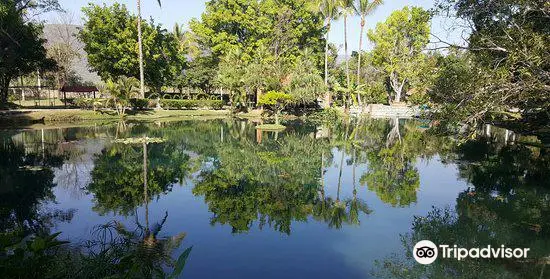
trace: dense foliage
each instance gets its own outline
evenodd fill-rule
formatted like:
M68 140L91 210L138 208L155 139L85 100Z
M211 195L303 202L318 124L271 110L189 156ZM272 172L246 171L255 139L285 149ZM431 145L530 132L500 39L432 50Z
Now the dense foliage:
M404 99L406 95L417 94L422 94L424 89L426 81L424 77L431 71L427 65L428 60L424 52L425 48L429 41L430 33L430 17L429 13L421 8L415 7L405 7L404 9L393 12L384 23L377 24L376 29L369 32L369 39L373 42L375 46L373 50L373 64L381 69L389 79L389 83L393 91L388 97L389 102L400 102Z
M546 1L531 0L517 1L506 0L502 1L481 1L447 0L438 2L438 12L444 15L454 17L466 23L469 28L470 35L467 40L466 53L451 56L445 62L445 67L440 77L451 82L440 85L436 97L445 108L441 117L455 122L461 120L474 124L480 121L521 118L532 121L534 117L543 123L548 123L550 104L549 98L550 92L550 24L550 4ZM458 76L455 83L450 79Z
M294 69L293 65L301 63L308 63L310 76L307 81L296 81L302 83L307 83L315 93L319 88L317 81L319 74L316 70L320 65L320 58L324 42L323 37L324 32L322 20L318 17L317 13L309 9L308 1L298 0L272 1L232 0L208 1L206 9L200 20L193 20L190 24L192 34L196 43L203 52L196 60L214 62L207 64L211 67L219 69L216 76L216 84L230 91L231 104L235 107L249 107L249 101L257 103L262 93L271 90L281 90L285 85L290 83L289 78L293 73L288 69ZM307 48L309 51L302 57ZM305 70L301 68L296 70Z
M84 49L91 67L105 81L122 76L133 77L139 79L139 61L137 43L137 17L130 14L125 5L116 3L111 6L90 4L83 9L86 19L84 26L80 33L79 37L85 45ZM145 84L158 93L163 85L172 85L176 77L182 74L186 62L185 53L180 50L178 41L174 35L153 22L149 23L142 22L142 37L144 57L144 66Z
M55 61L47 58L46 54L46 50L44 46L45 40L40 36L42 32L42 26L38 23L32 20L32 14L59 8L57 1L32 1L9 0L0 2L0 45L0 107L3 107L8 102L8 88L12 79L24 75L34 72L41 69L45 70L55 68Z

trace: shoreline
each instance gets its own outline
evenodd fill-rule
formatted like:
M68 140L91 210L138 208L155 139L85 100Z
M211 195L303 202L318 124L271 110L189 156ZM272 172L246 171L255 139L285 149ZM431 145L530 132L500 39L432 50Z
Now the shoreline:
M120 121L121 117L117 115L114 110L105 110L97 111L81 109L18 109L0 111L0 129L34 129L53 128L83 126L87 126L95 124L108 124ZM260 111L253 110L246 113L233 114L230 110L195 109L197 110L152 110L128 111L123 119L128 122L139 121L143 122L162 121L203 120L219 119L222 118L232 117L253 120L261 120L263 118Z

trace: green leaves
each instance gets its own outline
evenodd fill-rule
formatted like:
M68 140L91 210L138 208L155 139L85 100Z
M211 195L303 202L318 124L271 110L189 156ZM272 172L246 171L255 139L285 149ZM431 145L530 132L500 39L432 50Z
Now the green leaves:
M430 31L430 14L421 8L415 7L406 7L401 10L395 11L382 23L378 23L375 30L368 33L368 37L375 45L373 52L373 64L383 69L390 82L394 94L390 95L391 99L400 102L404 92L402 91L422 85L422 75L427 68L423 66L429 62L423 52L429 41Z
M292 99L292 97L288 94L282 92L274 91L270 91L260 97L259 104L262 105L279 106L283 106L289 103Z
M474 124L478 122L495 120L506 121L511 111L520 112L521 118L528 118L532 130L548 124L548 111L550 107L548 96L550 92L550 35L550 22L548 1L534 1L530 0L518 1L508 0L490 1L439 0L436 13L446 15L451 14L471 26L475 26L467 39L468 44L464 53L457 53L452 49L449 61L442 61L442 70L436 85L436 98L445 100L444 107L445 113L440 115L443 120L453 123L460 121ZM445 90L449 93L444 97Z
M208 2L200 21L196 19L190 23L191 30L196 37L197 42L205 52L211 53L212 59L218 66L216 84L230 91L231 104L235 107L247 106L248 96L271 90L280 90L284 87L290 71L301 56L301 51L307 48L315 57L311 71L319 67L320 55L322 51L324 42L323 37L324 31L322 19L318 15L318 9L313 10L309 8L312 3L308 0L296 0L282 1L268 0L264 1L246 0L222 0Z
M8 89L11 79L19 75L25 75L40 69L49 70L55 68L55 61L47 58L44 46L45 40L41 38L42 26L28 19L26 13L33 9L48 8L40 6L46 4L44 1L24 1L29 3L23 3L20 1L1 1L0 6L0 44L0 106L4 105L7 101ZM49 1L52 7L56 5L56 1Z
M59 246L65 244L70 243L67 241L59 241L56 239L61 233L62 232L58 232L51 235L47 235L42 237L41 236L37 236L32 240L27 243L28 246L32 252L37 253L42 253L51 248Z
M177 261L176 262L174 272L168 277L172 279L174 278L178 278L178 277L182 272L186 264L186 262L192 250L193 246L192 246L188 248L179 256Z
M137 17L130 14L125 5L116 3L111 6L90 4L82 10L87 18L84 27L79 34L79 37L85 45L84 47L91 68L98 73L104 81L122 76L139 78L139 67L137 37ZM176 76L180 75L186 63L185 56L185 50L180 48L179 43L175 36L160 26L153 23L142 22L142 36L146 85L157 91L165 84L170 84L174 81Z

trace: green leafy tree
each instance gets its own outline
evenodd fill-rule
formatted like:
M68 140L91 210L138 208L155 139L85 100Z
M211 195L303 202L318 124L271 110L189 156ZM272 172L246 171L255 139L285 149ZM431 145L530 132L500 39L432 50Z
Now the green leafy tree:
M2 51L0 53L0 106L6 105L8 98L8 88L12 80L16 77L24 75L40 70L44 70L55 69L55 61L47 58L46 51L44 46L45 40L41 38L42 28L38 23L29 20L27 14L36 12L38 13L58 8L57 1L31 1L9 0L0 2L0 48Z
M210 50L216 57L220 58L236 47L243 51L243 60L251 60L257 49L262 46L268 48L274 56L291 59L298 54L299 50L309 48L319 51L322 47L322 23L314 12L306 8L309 1L301 0L276 1L272 0L263 1L244 0L222 0L218 1L211 1L206 4L206 10L199 20L192 20L190 26L199 44Z
M219 62L218 78L227 74L227 78L222 78L218 80L232 80L231 73L225 70L225 61L237 48L239 52L239 64L244 70L239 88L240 94L254 96L256 103L263 92L270 90L280 90L283 86L283 82L288 74L286 69L298 59L301 50L308 48L315 53L317 62L322 50L324 32L322 22L317 13L307 8L310 1L302 0L291 0L281 1L269 0L263 1L241 0L208 1L205 11L199 20L192 20L190 25L193 36L203 53L208 53L213 56L213 61Z
M291 102L292 98L289 94L281 92L274 91L270 91L260 97L259 104L268 106L274 111L275 117L275 124L280 126L279 119L279 115L284 108Z
M448 99L448 103L442 103L446 113L441 115L442 119L455 123L459 121L474 125L480 122L491 120L510 120L515 121L523 118L536 126L548 124L550 103L547 97L550 92L550 62L548 58L550 54L550 16L550 5L545 1L478 1L446 0L437 2L437 12L467 23L469 35L466 46L456 46L447 42L441 42L453 48L466 49L465 60L449 65L452 72L467 65L470 69L466 76L475 75L468 81L461 77L456 80L455 87L463 87L461 91Z
M276 61L275 57L271 55L265 46L260 46L256 51L252 60L246 65L243 78L243 85L248 95L252 95L255 93L256 99L256 103L258 106L263 93L267 89L278 89L280 82L276 65L280 61ZM249 94L249 92L254 92L253 94Z
M424 53L425 48L429 41L430 31L430 14L421 8L415 7L406 7L401 10L395 11L389 16L385 22L377 24L376 29L368 34L369 38L375 45L373 52L373 59L374 65L382 68L389 80L393 93L389 95L390 102L401 102L403 99L403 92L406 86L411 90L421 83L420 81L425 69L422 65L427 63L426 55Z
M138 55L139 61L139 66L140 74L139 78L140 82L140 96L141 98L145 98L145 88L144 83L145 79L144 74L144 67L143 52L142 31L142 27L141 6L141 0L137 0L137 6L138 14L137 19L138 49L139 57ZM157 0L159 6L161 6L161 1Z
M366 17L374 12L378 6L382 5L383 1L381 0L358 0L356 6L355 4L356 14L361 17L360 28L359 48L357 60L357 79L356 81L359 86L361 83L361 71L362 63L361 65L362 51L362 47L364 32L364 28L366 24ZM362 105L362 101L360 96L358 93L357 98L359 105Z
M227 53L222 59L219 65L219 68L216 79L216 83L229 91L230 105L235 109L243 108L247 109L248 105L246 92L243 87L244 84L243 79L246 69L246 65L242 59L243 53L240 49L236 48Z
M129 14L126 6L115 3L111 6L90 4L82 10L87 18L83 28L78 35L83 43L90 66L104 80L113 79L119 76L124 76L140 78L139 63L139 55L136 54L137 36L136 24L137 18ZM159 25L143 23L143 50L145 54L144 67L145 83L158 92L162 86L171 84L177 75L181 75L185 65L185 55L180 51L178 42L173 34L168 32Z
M330 106L331 101L331 97L330 93L328 89L329 83L329 54L330 50L329 43L329 36L331 25L333 20L337 20L340 16L340 9L337 0L318 0L313 2L317 9L324 19L325 23L326 32L325 39L325 49L324 72L324 77L325 85L327 88L327 93L325 94L323 106L326 108Z
M546 274L548 251L550 244L550 233L546 230L550 225L548 201L549 171L549 153L542 148L518 144L488 143L486 138L476 138L458 147L449 162L457 165L459 170L458 177L468 183L469 187L457 195L455 208L435 208L425 215L415 217L409 233L403 235L404 257L393 256L380 262L380 278L414 278L424 276L430 278L544 278ZM477 259L467 258L460 261L453 259L439 259L428 268L415 262L410 251L410 246L423 239L429 239L436 243L456 243L465 248L491 247L530 248L527 259ZM524 142L535 143L536 139L523 138Z
M87 191L94 194L96 206L93 208L101 214L112 212L124 215L131 215L137 207L149 202L152 198L171 191L174 182L182 181L187 172L189 156L183 153L181 149L171 143L155 144L148 148L148 150L120 143L116 143L107 148L95 158L95 166L91 173L92 182L85 187ZM143 165L136 163L143 160L144 152L147 152L147 162L150 164L146 171L146 175L143 174L144 170ZM144 179L147 179L147 199L144 201ZM115 172L116 176L105 174Z
M309 50L305 49L295 62L292 68L284 89L291 95L294 103L300 105L315 103L317 100L326 90L320 70L316 66L314 54Z
M116 81L108 80L105 86L106 91L110 94L109 102L112 102L116 110L118 115L122 117L125 115L126 108L129 104L131 98L135 98L139 93L139 80L133 77L127 78L129 77L120 76Z
M176 77L183 80L176 86L182 90L184 86L194 88L198 88L208 94L211 94L215 87L215 81L217 73L218 61L216 61L214 56L210 55L205 56L198 56L192 60L188 64L188 68L181 74Z
M346 64L346 85L348 88L351 86L350 81L349 62L348 55L348 43L347 24L348 16L352 15L354 10L356 9L355 6L355 0L338 0L338 4L341 8L344 21L344 44Z

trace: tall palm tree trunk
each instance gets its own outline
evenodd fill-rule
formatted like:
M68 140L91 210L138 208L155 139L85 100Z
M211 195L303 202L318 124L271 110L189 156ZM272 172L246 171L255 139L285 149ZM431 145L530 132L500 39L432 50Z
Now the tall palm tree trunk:
M363 37L365 22L364 16L361 16L361 26L360 30L359 47L358 56L357 81L357 85L360 85L361 81L360 76L361 78L361 67L362 47ZM357 94L358 103L361 107L362 104L359 92Z
M138 27L138 41L139 57L140 79L140 96L141 98L145 98L144 84L144 74L143 55L142 40L141 19L141 1L137 0L138 18L137 29Z
M346 73L347 83L347 87L350 88L350 72L349 68L348 49L347 30L347 15L344 15L344 42L345 40L344 46L345 50L346 68Z
M327 30L325 46L325 81L325 86L327 91L324 98L324 102L323 107L326 108L330 107L330 98L331 100L330 93L328 87L328 68L329 48L329 35L331 22L330 18L327 18Z
M347 30L347 14L344 14L344 46L345 50L346 70L346 75L347 87L349 90L350 86L350 73L349 68L348 49ZM346 109L346 111L349 106L347 101L346 101L348 96L344 96L344 105ZM351 100L351 96L349 96L350 98Z
M148 191L147 170L147 144L144 140L143 145L143 171L144 189L144 193L145 211L146 227L146 231L148 234L149 226L149 221L148 200Z
M337 194L336 201L339 202L340 200L340 194L342 178L343 170L344 157L345 151L343 150L341 150L341 158L339 168L339 172L337 190Z
M321 188L320 190L321 198L324 203L325 200L325 193L324 189L325 185L324 172L324 151L322 151L321 158Z

